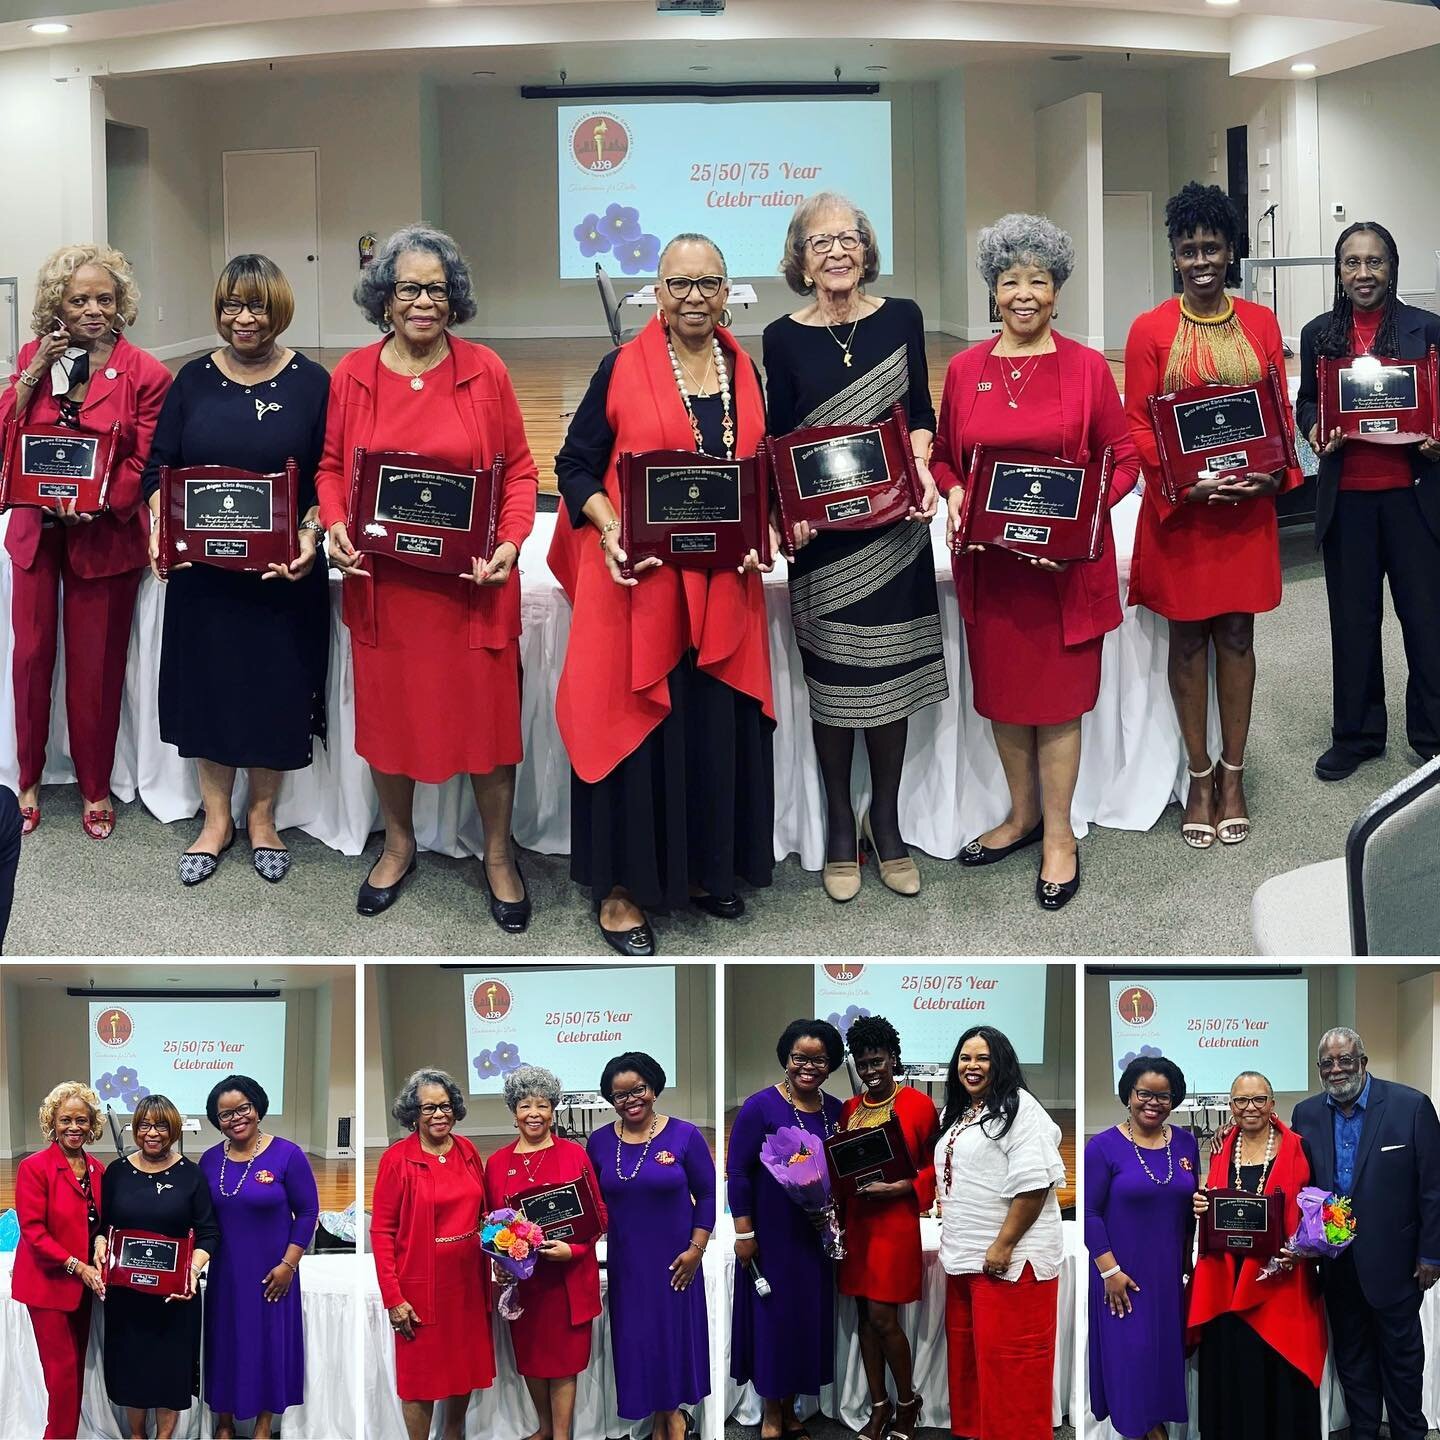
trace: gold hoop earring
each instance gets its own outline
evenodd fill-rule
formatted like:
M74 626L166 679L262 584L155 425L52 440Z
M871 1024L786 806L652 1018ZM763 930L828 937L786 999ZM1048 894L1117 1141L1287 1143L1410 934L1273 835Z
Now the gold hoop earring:
M728 329L733 325L733 315L730 308L726 305L722 310L719 320L721 327Z

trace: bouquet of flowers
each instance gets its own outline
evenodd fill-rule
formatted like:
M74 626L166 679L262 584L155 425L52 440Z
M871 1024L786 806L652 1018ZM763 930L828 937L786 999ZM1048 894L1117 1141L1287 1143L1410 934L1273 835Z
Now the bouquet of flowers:
M1354 1239L1356 1227L1351 1198L1308 1185L1298 1192L1297 1200L1301 1213L1299 1225L1282 1250L1283 1255L1295 1258L1337 1258ZM1268 1278L1285 1268L1277 1257L1270 1260L1261 1272L1260 1278Z
M481 1250L510 1278L503 1288L499 1302L500 1314L511 1322L523 1315L523 1309L514 1296L519 1282L531 1278L538 1260L538 1247L546 1240L541 1227L526 1219L521 1212L511 1208L501 1208L488 1213L481 1234Z
M822 1148L809 1132L797 1126L783 1126L764 1141L760 1153L761 1163L791 1201L810 1215L822 1217L817 1225L825 1254L833 1259L844 1259L845 1250L831 1189L828 1169Z

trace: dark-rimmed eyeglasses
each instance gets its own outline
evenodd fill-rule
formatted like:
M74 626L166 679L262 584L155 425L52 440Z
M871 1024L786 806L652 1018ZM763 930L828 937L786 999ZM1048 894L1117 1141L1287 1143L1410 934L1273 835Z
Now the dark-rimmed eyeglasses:
M451 1103L446 1102L442 1103L424 1103L419 1106L420 1114L430 1118L437 1115L454 1116L454 1107Z
M1132 1092L1133 1098L1141 1103L1152 1102L1166 1106L1173 1105L1173 1093L1168 1091L1161 1091L1157 1092L1142 1088L1135 1088Z
M133 1124L132 1129L137 1136L144 1133L154 1133L164 1135L170 1134L168 1123L161 1121L143 1121Z
M812 1057L793 1052L789 1056L789 1067L796 1070L808 1070L822 1072L828 1072L831 1067L827 1057Z
M247 300L227 299L220 302L220 313L228 318L238 317L241 313L248 310L253 317L262 318L268 315L268 306L257 300L253 301Z
M1230 1105L1237 1110L1250 1109L1262 1109L1273 1101L1273 1096L1230 1096Z
M217 1118L222 1125L234 1120L248 1118L254 1111L254 1105L247 1102L229 1110L222 1110L217 1112Z
M433 302L440 303L448 301L450 293L449 285L445 282L435 282L423 286L415 282L400 281L394 283L392 290L395 298L405 302L417 301L422 292L426 293Z
M644 1082L627 1091L616 1091L610 1098L613 1106L618 1107L632 1100L642 1100L648 1096L650 1092L648 1084Z
M1360 1062L1358 1056L1352 1055L1344 1055L1337 1057L1325 1057L1317 1061L1317 1068L1322 1074L1334 1070L1349 1072L1357 1070Z
M834 234L818 233L806 237L805 245L814 254L829 254L837 242L843 251L852 251L863 245L863 235L857 230L851 229Z
M726 277L717 275L705 275L700 277L674 276L665 278L663 282L671 297L681 301L687 298L697 288L703 298L711 299L717 296L726 283Z

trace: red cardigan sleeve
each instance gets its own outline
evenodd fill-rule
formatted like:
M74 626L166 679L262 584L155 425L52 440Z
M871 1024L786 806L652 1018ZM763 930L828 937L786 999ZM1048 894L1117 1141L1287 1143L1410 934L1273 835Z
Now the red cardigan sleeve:
M959 432L957 363L960 357L956 356L948 366L942 392L942 399L929 464L932 476L940 493L947 494L964 480L964 467Z
M62 1269L70 1257L68 1252L54 1239L49 1229L49 1194L46 1175L37 1167L21 1165L16 1174L16 1209L22 1237L37 1258ZM89 1256L81 1255L80 1259L88 1262Z
M331 376L324 446L315 479L321 522L327 530L345 519L348 503L349 467L345 430L347 418L345 400L350 387L348 367L343 359Z
M1145 498L1163 522L1170 520L1181 506L1168 501L1160 484L1161 467L1158 446L1151 423L1148 402L1151 396L1161 393L1162 377L1159 357L1161 340L1160 331L1167 311L1163 307L1141 315L1132 323L1125 348L1125 369L1124 410L1132 443L1139 457L1140 467L1146 481Z
M396 1243L403 1195L402 1168L392 1149L380 1158L373 1197L370 1247L373 1254L383 1303L388 1310L402 1303L404 1297L400 1289L396 1259Z
M147 352L136 349L135 411L133 447L116 472L109 499L111 509L118 519L129 519L141 508L142 496L141 478L150 454L161 409L173 380L167 366Z
M937 1184L934 1160L934 1150L939 1128L939 1117L933 1102L921 1091L909 1087L908 1092L915 1097L907 1106L905 1119L907 1136L917 1168L917 1175L913 1183L920 1213L928 1211L934 1204Z

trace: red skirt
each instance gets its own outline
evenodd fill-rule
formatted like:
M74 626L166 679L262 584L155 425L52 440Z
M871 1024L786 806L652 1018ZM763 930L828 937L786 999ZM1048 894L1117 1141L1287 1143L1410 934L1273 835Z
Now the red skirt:
M495 1366L488 1300L481 1267L490 1263L483 1257L477 1235L466 1241L437 1246L434 1263L434 1295L431 1314L422 1314L413 1341L395 1334L397 1393L402 1401L426 1402L464 1394L493 1385Z
M524 1313L509 1324L517 1372L528 1378L562 1378L586 1372L590 1363L592 1320L571 1324L570 1301L565 1282L567 1266L587 1261L553 1262L540 1259L531 1277L519 1284L515 1296Z

